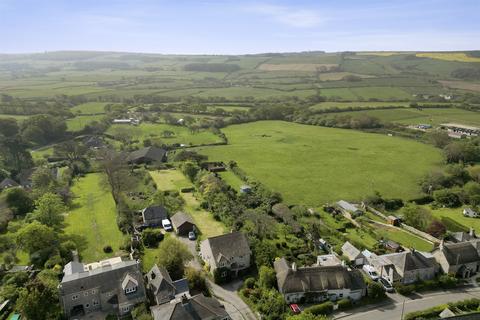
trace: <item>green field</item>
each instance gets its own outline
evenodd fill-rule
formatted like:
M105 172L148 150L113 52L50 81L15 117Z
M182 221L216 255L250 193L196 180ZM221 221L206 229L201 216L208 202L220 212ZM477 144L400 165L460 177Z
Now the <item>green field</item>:
M101 114L105 113L105 112L104 108L107 103L99 102L88 102L90 103L86 103L78 105L70 109L75 114Z
M146 139L158 139L163 143L168 144L172 144L176 143L188 145L196 145L221 142L221 139L208 130L202 130L196 133L192 133L187 127L164 124L142 123L138 126L118 125L113 125L108 129L107 133L117 137L121 135L127 135L133 139L142 141ZM174 135L170 137L163 137L163 131L172 131Z
M66 124L67 122L67 130L70 131L78 131L82 130L85 126L95 121L100 121L103 117L103 115L79 115L71 119L67 119Z
M72 207L75 208L69 212L66 218L66 224L65 233L85 237L86 243L80 253L83 261L88 262L97 261L109 257L120 255L122 252L119 248L123 244L124 236L118 228L116 221L116 209L114 201L109 190L103 183L103 178L102 174L96 173L92 173L75 182L72 188L72 192L74 196ZM104 253L103 248L109 244L113 250L111 254Z
M456 108L426 108L421 110L410 108L405 108L403 109L381 110L357 111L341 113L341 115L349 115L354 116L364 114L372 116L384 121L393 122L407 125L424 124L438 125L442 123L453 122L463 124L480 126L480 113Z
M222 179L223 180L235 190L237 191L239 190L241 186L245 184L240 178L231 171L227 170L229 171L220 172L218 173L219 175Z
M465 217L462 212L463 208L448 208L430 209L429 207L425 207L431 212L433 216L439 219L446 225L448 230L453 231L467 231L473 227L478 235L480 232L480 219L476 218Z
M317 206L340 199L357 200L377 190L386 197L400 197L406 199L417 196L420 192L417 182L420 177L431 169L441 165L442 157L439 150L427 145L400 138L383 135L364 133L356 131L309 126L277 121L265 121L227 127L223 130L229 139L230 145L200 148L201 153L208 155L210 160L235 161L251 176L259 180L272 189L280 192L287 202Z

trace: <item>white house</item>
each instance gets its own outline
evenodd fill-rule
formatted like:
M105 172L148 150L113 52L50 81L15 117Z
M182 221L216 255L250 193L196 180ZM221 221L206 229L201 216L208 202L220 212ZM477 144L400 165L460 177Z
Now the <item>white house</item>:
M470 208L464 208L463 210L463 214L465 217L478 218L479 216L478 212L477 212Z
M285 258L283 258L274 262L278 287L280 292L287 303L314 302L320 302L328 300L334 301L339 299L348 298L355 301L361 299L366 293L366 285L359 270L350 271L342 265L330 266L317 266L297 268L296 264L289 265Z

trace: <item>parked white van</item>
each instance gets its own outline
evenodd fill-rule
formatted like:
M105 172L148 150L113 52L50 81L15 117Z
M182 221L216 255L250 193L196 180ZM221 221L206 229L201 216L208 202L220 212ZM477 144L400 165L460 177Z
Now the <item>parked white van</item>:
M173 228L169 219L163 219L162 222L162 227L163 227L165 231L172 231L173 229Z
M372 280L377 281L379 278L378 274L374 268L370 265L364 265L362 269Z

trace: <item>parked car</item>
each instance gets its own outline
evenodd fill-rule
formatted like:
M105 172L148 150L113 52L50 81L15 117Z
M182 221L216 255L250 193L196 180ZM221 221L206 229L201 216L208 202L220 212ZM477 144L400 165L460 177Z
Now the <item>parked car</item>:
M172 231L173 229L172 225L171 224L169 219L163 219L162 222L162 227L163 227L165 231Z
M382 277L378 279L381 285L382 285L386 292L390 292L388 293L394 292L394 288L393 287L390 283L389 281Z
M368 265L364 265L362 269L372 280L377 281L379 278L378 274L372 266Z
M290 304L290 308L294 314L298 314L302 312L301 311L298 305L296 304Z
M190 231L188 234L188 239L194 241L192 240L196 240L196 233L194 231Z

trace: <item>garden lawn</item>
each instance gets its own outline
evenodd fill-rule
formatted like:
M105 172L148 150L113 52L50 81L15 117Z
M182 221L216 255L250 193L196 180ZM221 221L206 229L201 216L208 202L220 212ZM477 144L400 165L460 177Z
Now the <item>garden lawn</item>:
M197 148L201 153L209 156L209 161L236 161L241 169L245 170L248 175L262 182L269 188L282 194L286 202L292 204L302 204L318 207L325 203L341 199L350 200L357 200L378 190L383 196L409 199L420 195L418 180L421 176L442 164L442 157L440 151L431 146L406 139L350 130L303 125L279 121L262 121L246 124L229 126L223 130L229 140L229 145Z
M192 193L181 193L181 195L185 201L185 211L191 215L196 225L200 232L200 239L204 239L222 234L227 231L225 227L221 222L214 219L213 214L200 208L200 203ZM192 185L180 171L176 170L163 170L161 171L150 171L150 173L157 185L157 189L165 191L168 190L175 190L180 191L180 189L187 187L191 187Z
M376 225L375 230L378 234L385 238L396 242L407 248L413 248L420 251L425 251L430 252L433 248L433 244L421 238L406 231L400 230L395 228L391 228L385 227L383 228Z
M172 144L176 143L188 145L197 145L221 142L221 139L208 130L202 130L196 133L191 133L188 127L165 124L143 123L138 126L117 125L113 125L108 129L107 133L114 136L127 135L132 139L136 139L142 141L146 139L158 139L162 142L168 144ZM170 137L165 137L161 134L165 131L170 131L174 133L174 135Z
M70 119L67 119L67 130L70 131L79 131L83 130L85 126L95 121L99 121L105 116L101 115L79 115L75 117Z
M218 173L222 180L223 180L235 190L238 192L241 186L246 184L240 178L231 171L229 170L226 171Z
M116 207L112 196L108 187L103 184L103 175L99 173L93 173L85 176L74 183L72 190L74 197L72 206L74 209L69 212L66 218L66 233L85 237L86 243L80 252L83 261L88 262L96 261L121 254L119 247L123 244L124 236L118 228L116 221ZM103 248L108 245L112 246L113 252L108 254L103 252Z
M465 217L463 214L463 208L446 208L432 209L427 206L424 207L429 210L433 216L441 220L446 226L449 231L467 231L473 227L478 235L480 232L480 219L476 218Z

